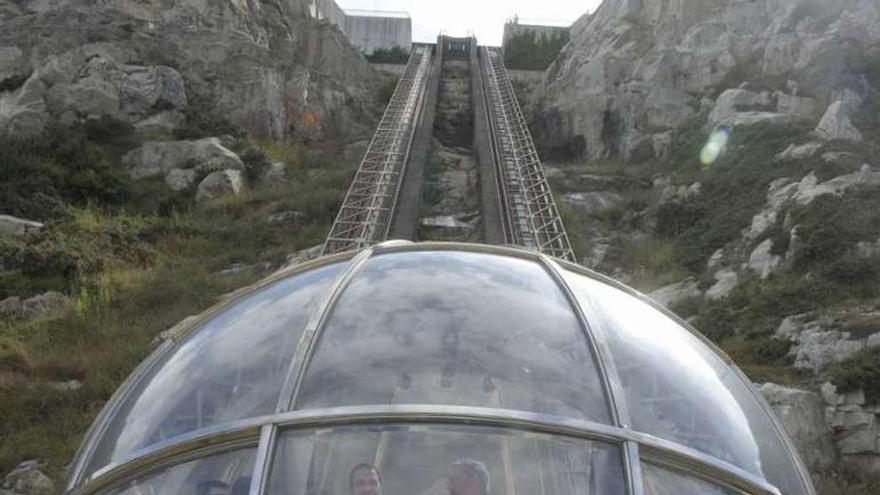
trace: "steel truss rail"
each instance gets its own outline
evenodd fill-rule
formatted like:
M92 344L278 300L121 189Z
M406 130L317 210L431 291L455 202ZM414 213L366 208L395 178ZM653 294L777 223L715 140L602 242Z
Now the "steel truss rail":
M414 48L407 65L352 182L322 250L322 255L360 249L385 240L388 233L412 139L420 112L425 88L431 66L431 47L421 46Z
M504 222L505 234L508 242L536 250L554 257L576 262L572 248L543 170L543 166L536 150L500 53L497 49L483 47L481 54L485 77L486 95L494 136L500 197L503 203L506 217Z

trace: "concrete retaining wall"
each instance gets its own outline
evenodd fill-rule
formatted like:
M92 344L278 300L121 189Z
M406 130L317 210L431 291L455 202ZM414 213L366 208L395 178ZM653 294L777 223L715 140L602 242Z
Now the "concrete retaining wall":
M387 17L376 15L347 15L343 30L354 45L369 54L378 49L389 49L395 47L400 47L408 51L412 44L412 25L410 17Z

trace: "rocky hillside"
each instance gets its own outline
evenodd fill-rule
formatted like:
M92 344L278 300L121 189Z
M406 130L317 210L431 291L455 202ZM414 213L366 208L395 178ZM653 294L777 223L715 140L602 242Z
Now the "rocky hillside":
M0 0L0 474L0 493L54 494L86 428L121 381L155 346L156 336L187 316L200 313L224 295L283 266L317 254L312 247L323 241L381 110L381 78L334 26L311 18L301 1L130 1Z
M311 136L333 131L369 135L375 109L373 91L380 81L375 73L333 25L312 19L300 0L255 2L217 0L160 2L119 0L97 4L81 0L42 1L0 0L0 136L21 137L38 135L52 120L70 124L106 115L134 125L139 134L150 137L169 134L186 126L188 112L214 110L253 135L279 139L294 132Z
M760 0L746 1L606 0L592 16L581 18L573 29L572 40L546 74L530 105L534 132L550 162L549 171L582 262L639 287L683 316L725 349L757 383L774 382L761 387L793 434L823 494L880 493L880 198L880 99L880 5L875 1Z

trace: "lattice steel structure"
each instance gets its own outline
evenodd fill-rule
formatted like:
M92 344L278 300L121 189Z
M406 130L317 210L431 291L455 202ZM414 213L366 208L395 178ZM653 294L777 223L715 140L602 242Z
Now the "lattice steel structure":
M505 235L509 243L520 245L563 259L575 261L573 250L543 171L543 167L520 107L500 53L497 49L482 47L481 54L486 97L488 101L490 125L492 129L496 164Z
M339 211L323 248L323 255L360 249L385 240L390 226L416 124L420 113L423 97L431 66L432 50L431 46L418 46L413 49L411 57L367 150Z

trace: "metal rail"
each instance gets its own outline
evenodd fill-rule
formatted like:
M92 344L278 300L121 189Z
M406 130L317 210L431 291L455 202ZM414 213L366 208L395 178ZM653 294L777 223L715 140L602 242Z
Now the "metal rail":
M431 66L432 48L428 46L414 47L405 71L398 84L352 182L322 250L322 255L360 249L385 240L390 226L417 120L420 113L425 88Z
M483 47L481 53L487 100L495 147L494 152L501 198L506 216L504 224L507 241L568 261L576 261L572 248L532 139L501 56L499 49Z

